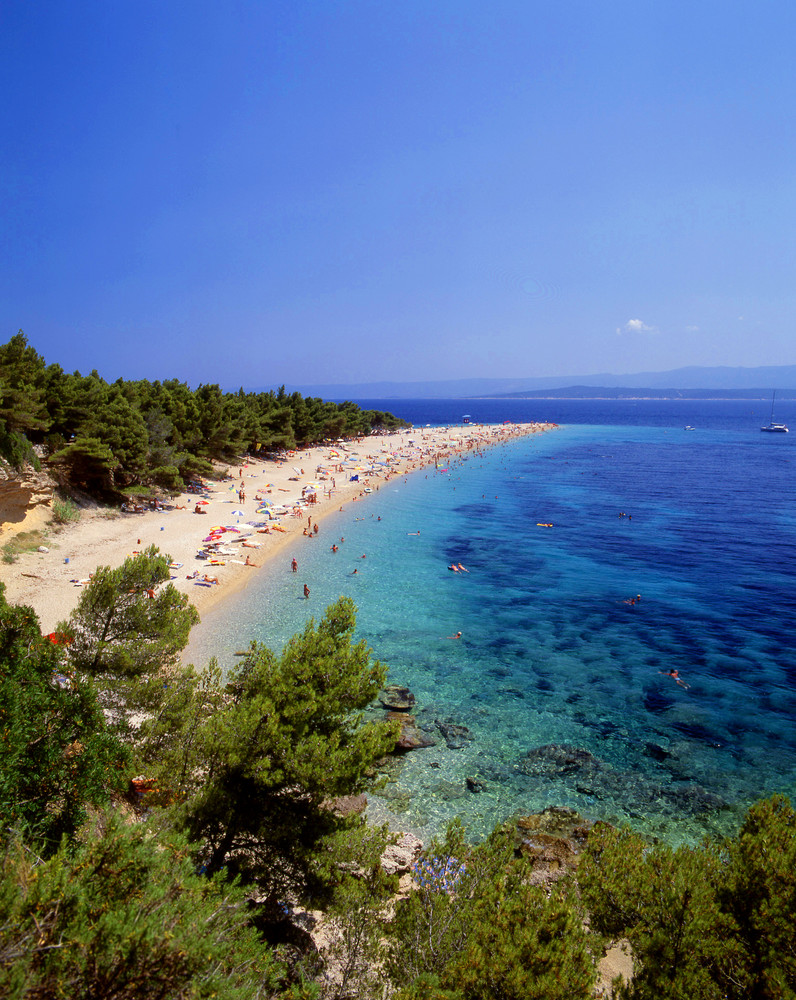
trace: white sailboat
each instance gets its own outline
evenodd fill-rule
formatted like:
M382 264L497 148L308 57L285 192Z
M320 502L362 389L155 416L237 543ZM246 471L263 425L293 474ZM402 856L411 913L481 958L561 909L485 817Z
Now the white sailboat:
M772 395L772 403L770 420L768 424L761 426L761 431L768 432L774 432L785 433L789 432L788 426L782 423L778 423L774 421L775 389Z

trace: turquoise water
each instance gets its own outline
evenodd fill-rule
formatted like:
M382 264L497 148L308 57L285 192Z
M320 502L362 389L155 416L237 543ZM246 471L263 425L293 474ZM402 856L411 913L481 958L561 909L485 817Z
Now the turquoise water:
M385 485L367 501L324 520L317 540L298 539L280 565L196 629L191 648L217 654L224 665L253 637L276 648L341 594L351 595L358 607L358 633L389 668L390 681L411 687L417 699L415 717L438 745L407 754L392 766L384 791L371 797L370 815L427 837L456 814L479 836L513 812L532 812L551 804L571 806L590 818L624 822L673 842L733 830L748 803L773 791L796 792L796 659L792 649L796 539L791 436L771 436L730 423L685 433L681 426L573 424L460 460L445 473L421 473ZM467 727L466 737L447 746L438 722ZM678 669L686 690L658 671ZM452 560L466 565L468 574L449 572ZM293 576L288 561L295 554L301 569ZM478 778L478 793L468 790L467 778Z

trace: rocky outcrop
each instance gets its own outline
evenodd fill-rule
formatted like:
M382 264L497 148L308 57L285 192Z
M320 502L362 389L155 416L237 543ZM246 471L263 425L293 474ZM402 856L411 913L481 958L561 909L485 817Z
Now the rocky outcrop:
M414 716L401 712L391 712L387 716L388 720L397 720L400 725L399 735L395 748L395 752L405 752L411 750L436 746L436 742L425 734L417 725Z
M402 875L408 873L413 867L423 850L423 844L417 837L410 833L404 833L399 835L397 842L387 847L381 858L381 866L387 875Z
M515 822L518 847L521 853L533 861L531 883L547 885L562 877L577 865L579 856L586 845L590 824L574 810L564 807L549 807L539 813L518 818Z
M415 696L408 688L392 684L394 685L387 685L379 694L379 700L383 707L391 711L409 711L415 704Z
M45 472L37 472L30 466L26 466L21 472L11 468L0 461L0 532L20 524L33 509L48 506L52 503L54 483Z

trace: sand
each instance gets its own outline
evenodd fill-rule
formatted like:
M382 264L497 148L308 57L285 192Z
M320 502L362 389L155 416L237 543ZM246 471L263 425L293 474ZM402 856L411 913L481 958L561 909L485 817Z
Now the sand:
M541 424L469 425L446 428L419 428L303 450L280 462L249 458L229 470L229 479L210 483L204 515L195 513L197 496L183 493L172 502L175 509L140 513L118 513L105 510L84 511L80 521L57 532L52 526L44 545L49 551L22 553L14 564L0 566L0 578L6 585L6 598L10 603L30 605L38 614L43 633L50 632L74 610L83 586L98 566L117 566L134 553L153 545L173 559L172 584L189 598L201 613L245 588L257 574L290 559L310 520L320 525L325 515L355 502L366 504L371 493L388 480L444 461L450 456L469 451L478 451L516 437L540 432L554 425ZM258 511L258 496L291 509L308 483L317 484L317 502L272 522ZM218 566L195 558L212 527L239 525L241 532L225 532ZM42 526L40 508L14 529L18 531ZM207 584L200 580L186 578L195 572L217 578L219 584ZM378 472L360 471L379 462ZM265 522L272 526L268 533L256 526ZM10 536L7 530L0 537L0 544ZM359 475L359 482L350 482L351 475ZM241 486L246 500L238 500ZM323 544L322 528L317 541Z

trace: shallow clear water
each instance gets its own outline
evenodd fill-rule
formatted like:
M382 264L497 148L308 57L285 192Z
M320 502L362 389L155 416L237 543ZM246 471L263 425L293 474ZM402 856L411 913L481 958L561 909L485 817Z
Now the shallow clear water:
M796 658L793 647L796 516L793 505L794 435L762 435L748 404L693 404L684 421L700 426L685 433L682 409L658 402L632 409L612 402L602 409L577 401L579 415L593 420L508 444L453 464L446 473L421 473L384 485L370 499L324 521L317 540L297 539L284 564L198 626L191 649L216 653L224 664L253 637L276 648L341 594L351 595L359 608L358 632L389 667L391 681L409 686L417 697L416 717L438 745L408 754L394 767L383 793L371 797L370 814L427 837L458 814L478 836L515 811L532 812L551 804L572 806L591 818L623 821L673 842L731 830L750 801L775 791L796 793ZM436 722L464 725L470 732L459 749L449 749ZM585 754L528 753L551 743L589 752ZM684 689L658 671L676 669L691 687ZM467 777L482 781L480 793L468 791ZM468 574L449 572L451 561L464 563ZM612 408L623 424L602 421ZM510 419L535 419L520 414L513 400ZM295 554L301 569L291 574L289 559ZM431 401L422 401L420 413L432 414ZM309 602L301 594L305 582L312 588ZM462 405L445 401L453 416Z

